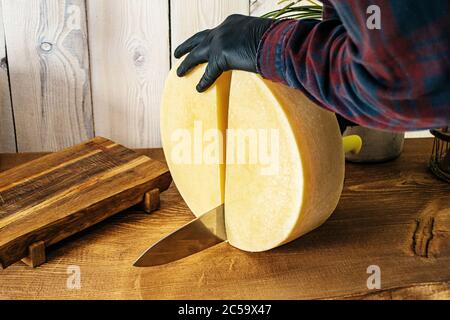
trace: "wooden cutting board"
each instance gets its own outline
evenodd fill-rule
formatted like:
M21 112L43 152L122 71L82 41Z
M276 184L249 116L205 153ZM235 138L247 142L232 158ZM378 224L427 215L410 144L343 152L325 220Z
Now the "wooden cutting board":
M159 201L159 192L167 190L171 182L171 176L165 164L137 153L107 139L99 137L89 141L53 154L48 155L0 174L0 268L4 268L26 257L31 265L35 266L45 261L45 248L136 204L143 203L147 212L157 208Z

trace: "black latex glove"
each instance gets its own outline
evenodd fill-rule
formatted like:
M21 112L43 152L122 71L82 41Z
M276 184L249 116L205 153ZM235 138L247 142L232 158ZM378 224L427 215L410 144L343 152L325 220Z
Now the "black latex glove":
M207 90L217 79L224 71L233 70L241 70L257 73L257 52L258 46L263 35L273 22L275 20L269 19L245 16L243 15L231 15L220 25L213 29L200 32L184 42L175 51L174 57L179 58L189 53L177 70L177 75L181 77L186 74L197 65L208 62L206 70L196 89L200 92Z

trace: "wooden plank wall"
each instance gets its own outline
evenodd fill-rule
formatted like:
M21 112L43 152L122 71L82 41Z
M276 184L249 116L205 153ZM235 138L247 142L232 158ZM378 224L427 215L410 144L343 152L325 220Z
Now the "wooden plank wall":
M249 0L40 0L0 0L0 59L4 58L0 71L0 152L55 151L98 135L113 139L129 147L160 147L159 120L159 104L165 78L172 64L171 54L176 46L193 33L217 25L228 15L234 13L249 14Z
M169 5L167 0L88 0L89 37L91 62L95 128L96 134L110 138L129 147L154 147L160 145L159 122L159 111L160 97L166 75L170 68L169 33Z
M15 132L12 112L10 92L6 51L5 34L4 35L3 19L1 13L3 11L1 1L0 3L0 153L11 153L16 152Z
M93 126L87 41L87 31L84 0L2 0L3 13L11 88L18 152L29 151L57 150L87 139L93 136Z
M56 151L97 135L105 136L133 148L160 147L159 120L159 105L165 78L174 60L172 53L181 42L196 32L219 25L229 14L238 13L259 16L279 6L276 0L0 0L0 152Z

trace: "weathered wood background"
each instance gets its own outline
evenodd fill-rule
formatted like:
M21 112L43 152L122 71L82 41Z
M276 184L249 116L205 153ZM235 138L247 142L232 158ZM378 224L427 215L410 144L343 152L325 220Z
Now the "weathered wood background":
M260 15L277 7L277 0L17 0L0 0L0 152L55 151L98 135L112 139L131 148L160 147L159 122L159 110L160 98L166 75L173 63L171 54L178 44L197 31L216 26L228 15L234 13Z

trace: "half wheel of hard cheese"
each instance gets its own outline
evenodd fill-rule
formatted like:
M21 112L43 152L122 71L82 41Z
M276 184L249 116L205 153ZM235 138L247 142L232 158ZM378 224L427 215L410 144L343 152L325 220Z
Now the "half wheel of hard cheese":
M178 78L173 69L169 74L164 91L161 114L161 127L164 152L175 183L180 193L194 214L198 216L224 203L227 235L231 245L246 251L262 251L271 249L295 239L321 225L334 211L342 190L344 175L344 152L338 124L334 115L314 105L299 91L263 79L256 75L238 71L224 74L214 86L205 93L199 94L194 90L203 73L205 66L200 66L184 78ZM226 153L226 165L222 163Z
M227 235L231 245L247 251L261 251L268 250L295 239L319 226L329 217L336 207L342 190L344 177L344 154L341 135L336 118L333 114L314 105L299 91L263 79L259 76L239 71L233 73L229 105L228 128L233 133L228 136L225 199L225 214ZM258 133L258 148L259 158L240 162L236 159L231 159L237 152L242 135L250 136L256 129ZM239 130L244 132L239 137Z

